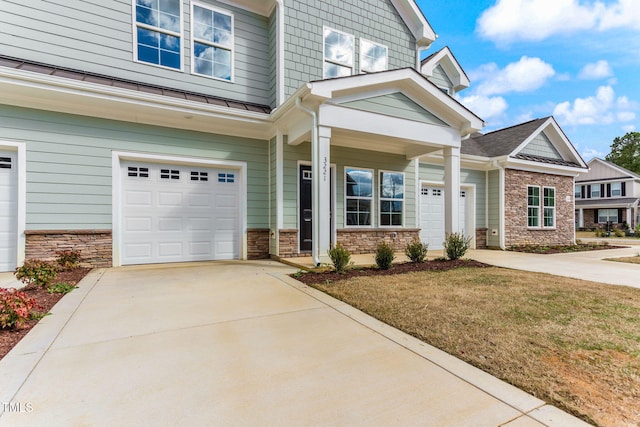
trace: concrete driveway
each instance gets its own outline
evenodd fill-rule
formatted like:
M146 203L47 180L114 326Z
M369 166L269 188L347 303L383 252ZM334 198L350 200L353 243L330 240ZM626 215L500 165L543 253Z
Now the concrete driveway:
M373 319L286 276L295 269L271 261L221 262L119 268L95 270L81 282L79 288L64 298L0 364L0 426L45 425L50 426L111 425L195 426L224 425L415 425L498 426L583 425L579 420L438 350Z

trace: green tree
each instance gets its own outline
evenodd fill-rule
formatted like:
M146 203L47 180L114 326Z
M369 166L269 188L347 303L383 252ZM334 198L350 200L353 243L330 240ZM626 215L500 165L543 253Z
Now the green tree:
M621 137L615 137L611 146L611 152L606 156L606 160L637 173L640 173L640 132L630 132Z

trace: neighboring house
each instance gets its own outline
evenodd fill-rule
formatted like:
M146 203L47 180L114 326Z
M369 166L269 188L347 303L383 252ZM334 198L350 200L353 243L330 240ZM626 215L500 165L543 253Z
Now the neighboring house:
M582 173L576 178L575 187L575 196L576 204L575 219L577 228L590 230L611 226L622 229L630 228L635 229L640 223L640 213L639 209L640 195L640 175L605 160L595 158L589 161L589 171Z
M0 13L0 177L2 212L9 212L0 219L0 271L9 271L30 257L51 258L59 249L78 248L87 262L95 266L312 255L316 263L325 259L330 245L339 242L355 253L373 251L382 238L393 242L398 249L419 235L437 248L447 232L463 231L475 237L475 246L506 246L531 241L569 241L564 210L575 208L566 181L585 165L551 118L522 134L499 140L504 149L493 152L491 134L470 139L485 123L452 96L470 82L447 47L420 62L421 54L437 37L413 0L263 0L120 0L92 3L35 0L24 4L4 1ZM511 188L522 175L526 188Z

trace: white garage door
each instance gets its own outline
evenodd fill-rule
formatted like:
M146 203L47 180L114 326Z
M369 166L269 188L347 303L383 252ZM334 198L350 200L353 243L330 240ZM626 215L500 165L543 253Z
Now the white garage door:
M241 243L240 175L238 170L208 168L196 166L173 165L133 162L122 162L122 264L139 264L190 261L236 259L240 258Z
M423 186L421 190L421 196L420 201L421 205L420 216L421 240L429 244L429 249L443 249L443 244L445 237L445 217L444 188L440 187ZM460 193L459 218L461 231L466 233L466 212L467 192L463 190Z
M14 152L0 151L0 272L13 271L17 265L17 213L18 185L17 154Z

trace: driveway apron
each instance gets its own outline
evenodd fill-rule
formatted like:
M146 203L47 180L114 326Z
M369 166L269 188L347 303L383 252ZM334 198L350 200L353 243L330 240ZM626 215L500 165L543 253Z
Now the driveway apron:
M79 288L64 298L0 364L0 426L45 425L148 425L157 426L262 425L450 425L499 426L582 425L579 420L446 354L286 276L296 270L273 261L236 261L129 267L95 270L80 283Z

